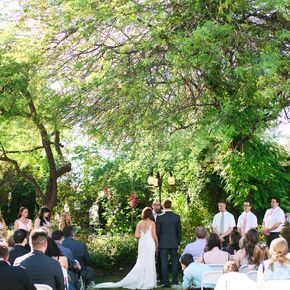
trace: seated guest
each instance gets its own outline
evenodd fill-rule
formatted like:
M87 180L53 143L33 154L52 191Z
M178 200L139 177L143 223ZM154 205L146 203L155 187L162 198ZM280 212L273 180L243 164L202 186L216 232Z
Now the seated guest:
M52 234L52 238L55 242L58 247L61 251L67 258L69 267L68 271L69 281L69 290L77 289L78 277L78 271L80 270L80 266L79 264L74 258L72 251L68 248L64 247L62 244L64 237L63 232L60 230L55 230Z
M290 279L290 259L286 258L288 251L288 244L284 238L277 238L272 241L270 245L270 249L269 251L270 255L270 259L265 261L259 266L257 279L259 286L263 285L264 281L271 280L286 280Z
M236 226L233 231L229 236L229 245L227 247L223 247L222 250L227 252L231 255L233 255L240 249L239 244L239 242L241 238L241 234L238 232Z
M30 252L30 250L26 247L27 243L27 232L23 229L19 229L15 231L13 235L14 245L9 251L9 259L8 261L12 266L15 260L15 259L26 254Z
M290 259L290 253L289 255L290 251L290 227L283 227L280 233L281 237L282 237L287 241L288 245L288 252L287 257L289 256Z
M186 289L199 288L201 287L201 281L203 273L207 272L214 271L214 269L207 265L196 263L193 260L193 259L192 255L188 254L184 254L181 258L181 264L182 270L184 275L183 276L182 288L185 290ZM208 288L214 288L214 284L205 284L204 286Z
M52 238L48 237L47 242L47 247L45 252L45 256L46 255L58 261L61 266L67 270L68 268L68 260L67 258L62 252L59 248L55 241Z
M200 227L196 227L195 231L196 235L196 241L193 242L188 244L185 248L182 254L182 255L187 254L191 254L193 258L194 257L198 257L204 253L204 248L205 250L207 231L205 227L199 226Z
M69 265L70 268L74 268L78 269L78 265L71 250L68 248L62 245L62 243L64 240L64 236L62 231L60 230L55 230L52 234L52 238L56 243L59 248L63 254L67 257Z
M239 269L237 265L234 261L229 261L224 265L223 274L218 280L215 287L215 290L245 290L243 289L252 290L257 289L257 283L249 279L248 275L244 273L239 273L238 271Z
M26 270L26 271L34 284L45 284L51 286L55 290L64 290L64 278L62 270L60 264L55 260L49 257L44 254L46 250L47 246L47 234L44 230L40 229L36 229L31 232L30 239L30 244L32 248L31 252L21 257L19 257L15 260L14 265L17 266L19 265Z
M237 252L234 256L233 259L239 267L243 265L249 265L249 270L253 270L257 269L259 265L264 258L264 251L258 246L259 238L259 232L255 229L250 229L246 234L244 238L244 247L238 251Z
M7 244L4 242L0 242L0 289L3 290L36 290L36 289L25 270L20 267L14 267L12 266L8 263L9 253Z
M231 258L230 254L226 252L221 250L221 241L219 237L216 233L211 233L208 238L207 241L206 248L206 252L201 255L198 259L199 264L200 263L207 264L224 264L231 259Z
M63 233L65 238L63 242L62 243L63 246L69 248L72 252L76 260L80 263L81 269L81 274L85 280L87 284L92 278L94 274L94 272L92 268L88 266L90 259L90 257L86 246L82 241L76 240L74 238L74 230L72 226L66 226L63 231Z

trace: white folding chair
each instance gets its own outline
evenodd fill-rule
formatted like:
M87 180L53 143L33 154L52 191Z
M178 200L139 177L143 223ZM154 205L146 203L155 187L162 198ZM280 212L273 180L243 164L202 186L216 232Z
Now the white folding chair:
M250 272L249 271L248 265L242 265L241 267L240 265L239 272L244 273Z
M261 289L264 290L277 290L275 289L284 290L289 290L290 288L290 280L269 280L265 282L264 283Z
M53 290L53 288L48 285L44 284L34 284L35 288L38 290Z
M205 264L208 266L212 268L214 269L212 270L219 271L223 271L224 265L225 264Z
M215 285L217 281L219 278L223 273L222 271L211 271L203 273L201 281L201 290L203 290L205 284L210 284Z
M257 282L257 275L258 271L250 271L246 273L248 275L249 279L253 280L253 281Z

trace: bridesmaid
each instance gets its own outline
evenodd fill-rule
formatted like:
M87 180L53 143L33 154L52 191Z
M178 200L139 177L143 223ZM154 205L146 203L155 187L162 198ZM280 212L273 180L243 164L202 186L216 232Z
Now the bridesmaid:
M51 212L49 208L45 206L42 206L39 211L38 216L35 220L34 225L34 227L35 229L40 228L44 228L44 230L48 233L49 237L51 233L50 226L50 212Z
M7 229L5 221L2 215L1 210L0 213L0 240L2 239L6 240L7 236Z
M71 224L71 216L69 212L66 212L62 214L61 220L59 226L59 230L63 231L64 227L66 226L70 226Z
M32 228L33 228L32 224L32 220L28 218L28 213L29 215L28 209L25 207L20 207L18 216L15 222L14 223L14 231L18 230L19 229L23 229L27 231L27 232L31 232Z

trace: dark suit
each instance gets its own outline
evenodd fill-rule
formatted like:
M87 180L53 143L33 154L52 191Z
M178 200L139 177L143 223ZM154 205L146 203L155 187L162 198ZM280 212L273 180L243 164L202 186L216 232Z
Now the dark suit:
M169 286L168 261L168 254L170 254L172 263L172 284L178 284L178 255L177 251L181 241L181 227L180 216L176 214L171 211L166 211L158 216L156 221L157 237L158 235L160 257L161 261L162 283L167 286Z
M33 284L25 270L20 267L14 267L10 265L6 262L4 261L0 261L0 290L36 290L36 289Z
M66 237L62 243L62 247L63 246L70 249L73 254L74 258L79 262L82 267L83 269L83 267L88 265L90 258L86 245L82 242L74 239L71 237Z
M9 250L9 257L8 261L12 266L16 258L20 257L30 252L30 250L24 246L20 245L15 245L14 247Z
M28 275L34 284L46 284L50 286L55 290L64 290L64 278L62 270L60 265L58 261L57 261L52 258L45 255L40 251L34 250L34 251L16 259L14 265L18 266L19 265L25 269Z

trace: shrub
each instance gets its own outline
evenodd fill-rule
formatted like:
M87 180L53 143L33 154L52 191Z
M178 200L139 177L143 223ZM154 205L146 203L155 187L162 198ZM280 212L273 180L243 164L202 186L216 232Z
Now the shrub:
M122 268L131 267L135 264L137 256L137 240L131 235L113 235L115 236L107 235L98 236L96 235L91 235L88 242L88 247L91 257L92 266L96 269L106 271L119 270Z

